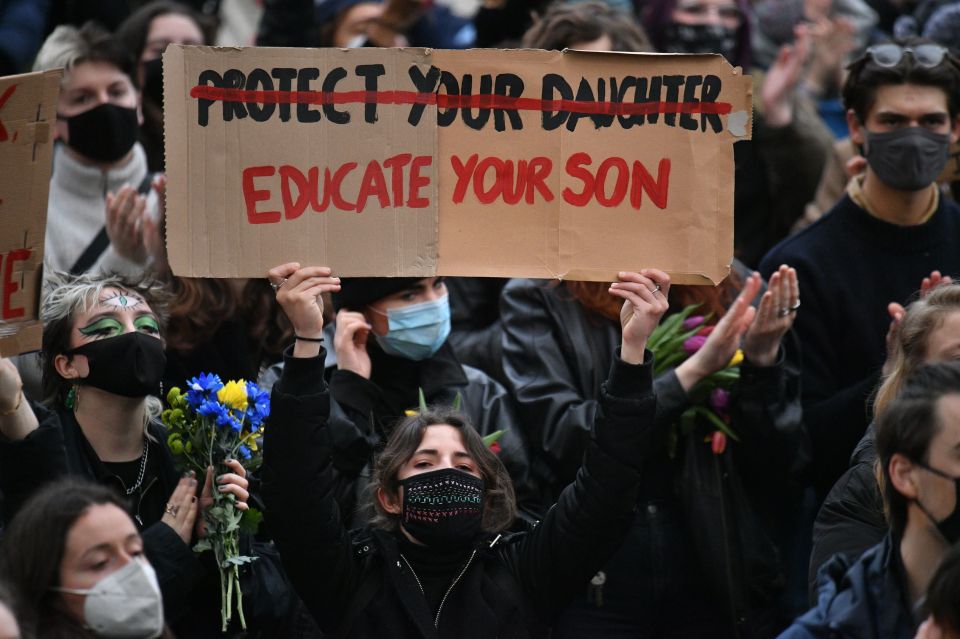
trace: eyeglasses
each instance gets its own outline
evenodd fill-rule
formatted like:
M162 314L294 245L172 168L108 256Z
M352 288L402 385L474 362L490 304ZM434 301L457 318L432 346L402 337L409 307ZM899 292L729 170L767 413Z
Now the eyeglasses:
M882 67L889 68L896 67L902 60L905 54L909 53L920 66L927 68L935 67L943 61L948 52L947 48L938 44L921 44L911 47L906 47L893 43L885 43L867 48L866 52L875 63Z
M701 17L713 13L724 19L734 19L738 20L742 19L743 14L739 8L735 6L718 6L714 4L693 2L686 4L677 4L676 10L695 16Z

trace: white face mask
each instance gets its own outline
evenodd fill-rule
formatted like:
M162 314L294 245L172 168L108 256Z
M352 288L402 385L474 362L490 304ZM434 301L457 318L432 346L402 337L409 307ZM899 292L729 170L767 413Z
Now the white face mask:
M164 624L162 598L155 571L146 560L134 559L125 566L100 580L91 589L54 588L58 591L85 596L84 610L85 624L97 637L125 639L154 639L162 633Z

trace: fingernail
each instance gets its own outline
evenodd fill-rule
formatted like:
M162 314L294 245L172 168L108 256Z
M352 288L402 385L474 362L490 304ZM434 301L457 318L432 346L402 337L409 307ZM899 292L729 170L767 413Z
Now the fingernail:
M219 483L224 481L225 475L221 475L216 478L216 481Z
M228 486L224 485L218 487L218 491L222 492L226 492L228 488Z
M228 464L231 463L234 461L233 458L227 458L224 462Z

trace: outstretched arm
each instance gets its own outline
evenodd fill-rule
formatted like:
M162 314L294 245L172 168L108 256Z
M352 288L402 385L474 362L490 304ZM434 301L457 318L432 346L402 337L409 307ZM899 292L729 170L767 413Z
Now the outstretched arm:
M277 291L277 300L290 320L299 339L286 353L282 377L274 387L271 400L271 416L265 432L262 492L267 507L269 522L289 576L297 592L326 633L336 630L350 597L356 588L359 571L352 552L350 538L342 523L335 497L336 474L332 461L332 445L327 423L330 413L330 396L323 377L325 353L320 342L323 326L321 292L339 290L339 282L327 267L305 267L292 263L271 269L268 276Z
M667 308L668 275L652 269L639 273L622 273L619 282L611 286L610 293L625 300L621 314L622 342L601 395L600 408L582 465L573 484L567 487L543 521L508 557L517 579L542 616L549 617L573 595L609 558L622 542L631 522L640 480L640 468L657 438L654 431L655 399L652 393L652 357L645 349L648 337Z

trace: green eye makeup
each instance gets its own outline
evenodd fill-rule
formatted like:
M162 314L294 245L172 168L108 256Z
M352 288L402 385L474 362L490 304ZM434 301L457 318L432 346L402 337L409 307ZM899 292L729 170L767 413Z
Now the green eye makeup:
M85 336L100 335L109 335L122 332L123 328L122 324L117 320L109 318L102 318L84 327L78 328L79 332Z

